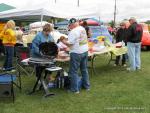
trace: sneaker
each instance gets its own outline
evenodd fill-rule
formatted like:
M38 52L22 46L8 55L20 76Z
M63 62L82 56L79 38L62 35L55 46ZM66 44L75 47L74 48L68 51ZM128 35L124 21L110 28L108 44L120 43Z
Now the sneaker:
M3 67L2 70L5 71L6 71L6 68Z
M126 70L131 72L132 71L136 71L128 67L127 69L126 67Z
M81 92L77 91L73 93L78 94Z
M12 73L17 71L14 69L8 70L4 69L3 71L10 73L11 72Z
M129 67L125 69L128 71L132 71L131 70Z
M126 64L122 64L123 67L127 67L127 65Z
M0 56L4 56L4 53L1 53Z
M87 88L86 91L90 91L90 88Z
M3 71L10 71L16 69L14 67L11 67L7 68L3 68Z
M15 71L17 70L13 69L8 72L17 72Z
M41 85L42 84L40 80L38 81L38 85Z
M116 64L114 64L114 67L119 66Z
M141 68L140 67L136 67L136 70L141 70Z
M67 90L68 94L69 93L79 94L80 92L79 91L75 91Z

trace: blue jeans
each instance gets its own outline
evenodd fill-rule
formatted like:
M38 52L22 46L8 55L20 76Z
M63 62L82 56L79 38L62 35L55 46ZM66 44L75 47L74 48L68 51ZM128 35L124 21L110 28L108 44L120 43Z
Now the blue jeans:
M79 78L78 73L79 67L81 72L82 78L81 77L82 82L82 86L87 89L88 89L90 88L89 77L87 65L88 59L88 52L84 52L86 53L79 54L75 53L71 53L70 56L70 62L69 75L71 79L71 88L70 86L71 91L76 92L77 90L78 92L80 88L79 87L80 83L79 82Z
M8 69L9 70L10 69L11 71L13 61L14 51L14 47L12 46L5 46L5 50L6 56L5 60L4 65L3 67L7 70Z
M129 42L127 43L128 53L129 61L130 65L130 69L134 71L134 70L142 68L141 67L141 56L140 58L141 50L141 43L133 43Z

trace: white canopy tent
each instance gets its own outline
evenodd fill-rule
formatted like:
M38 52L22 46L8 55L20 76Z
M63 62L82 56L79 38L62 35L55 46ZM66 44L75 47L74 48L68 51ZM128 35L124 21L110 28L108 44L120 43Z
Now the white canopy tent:
M40 8L42 9L17 9L6 11L2 13L0 13L0 19L5 19L9 20L7 19L20 20L24 20L22 21L27 20L32 20L30 21L35 20L41 20L45 19L46 20L53 16L54 18L55 16L56 15L52 12L46 10L46 9Z
M65 18L80 18L97 17L99 16L99 14L96 7L86 8L70 7L64 7L58 6L54 5L56 6L49 6L48 8L44 8L36 9L38 8L26 9L14 9L9 11L5 11L1 13L0 14L0 19L5 19L9 20L7 19L20 20L46 20L50 18L50 17Z

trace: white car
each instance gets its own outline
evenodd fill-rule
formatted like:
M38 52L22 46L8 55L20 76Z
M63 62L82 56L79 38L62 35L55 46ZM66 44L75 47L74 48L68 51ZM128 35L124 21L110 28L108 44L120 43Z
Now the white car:
M36 23L33 23L29 25L30 31L29 30L30 33L26 35L23 35L23 40L24 46L27 46L28 43L32 43L32 41L36 35L36 33L39 33L37 32L42 31L42 27L49 22L41 22L43 23L39 22L34 22ZM63 36L67 38L68 38L68 36L64 34L63 34L58 31L54 29L52 29L54 30L50 33L53 38L56 44L58 40L61 36ZM52 26L54 25L50 23Z

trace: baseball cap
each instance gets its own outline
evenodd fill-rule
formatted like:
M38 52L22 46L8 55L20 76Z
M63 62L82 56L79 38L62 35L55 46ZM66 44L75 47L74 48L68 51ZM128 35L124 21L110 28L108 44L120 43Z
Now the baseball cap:
M77 22L78 21L74 18L71 18L69 21L69 25Z

